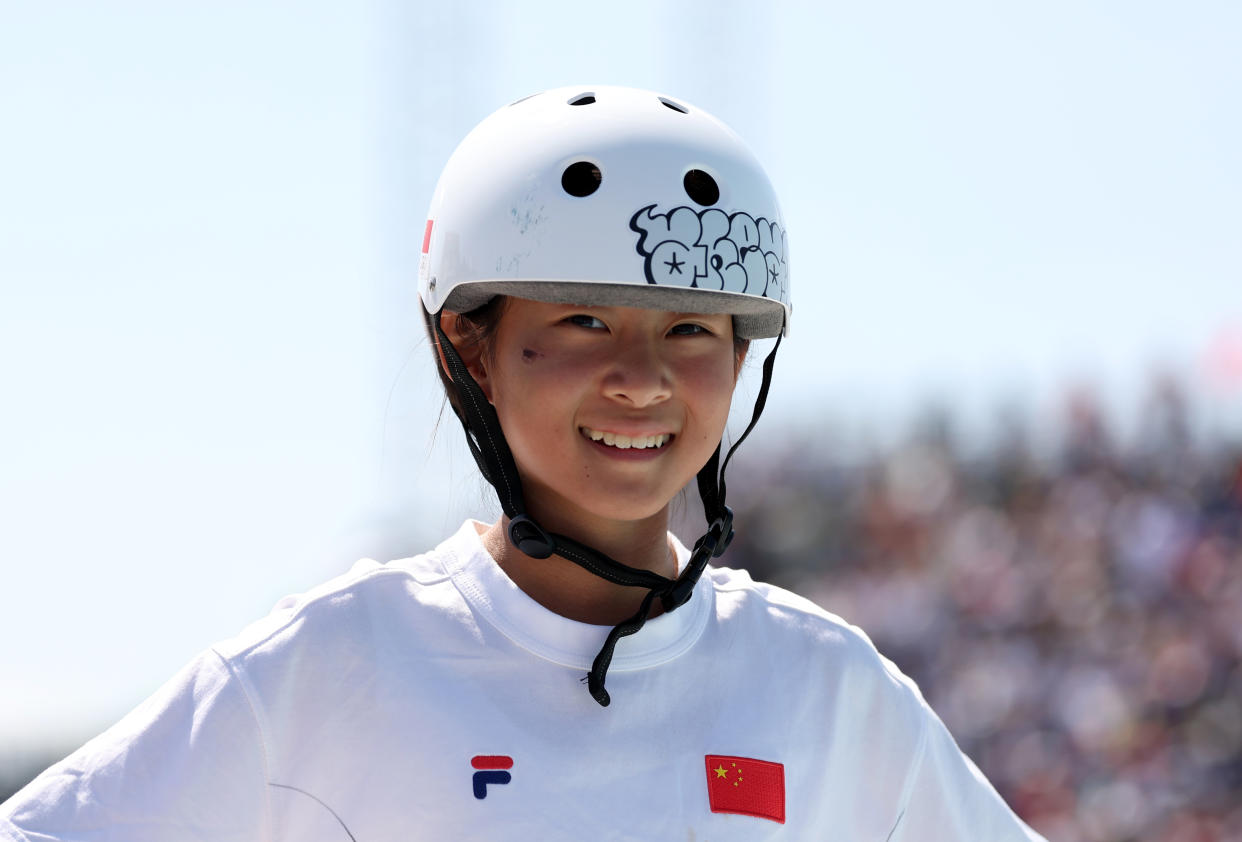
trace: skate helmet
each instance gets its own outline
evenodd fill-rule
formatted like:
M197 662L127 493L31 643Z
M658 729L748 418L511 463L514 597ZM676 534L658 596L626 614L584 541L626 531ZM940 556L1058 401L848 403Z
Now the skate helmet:
M490 115L463 140L442 172L428 213L420 268L420 295L428 312L472 310L498 294L559 303L636 306L667 310L733 314L736 334L745 340L776 336L789 321L786 235L775 193L757 160L733 131L709 114L682 101L645 91L606 87L575 87L548 91L516 102Z

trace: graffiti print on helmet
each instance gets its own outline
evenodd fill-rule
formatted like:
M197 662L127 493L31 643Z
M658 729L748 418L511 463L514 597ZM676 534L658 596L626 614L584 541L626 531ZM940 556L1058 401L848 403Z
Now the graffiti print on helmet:
M644 271L649 284L690 287L760 295L768 299L783 300L786 258L786 238L779 224L741 212L730 214L714 207L700 211L681 205L665 213L657 213L655 203L639 209L630 219L630 228L640 235L635 250L645 257Z

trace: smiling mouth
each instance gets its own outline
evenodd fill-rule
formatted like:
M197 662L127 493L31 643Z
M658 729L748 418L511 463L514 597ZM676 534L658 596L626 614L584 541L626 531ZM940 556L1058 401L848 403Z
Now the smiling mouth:
M645 436L637 436L633 437L617 433L595 430L585 426L580 428L580 432L589 440L620 449L652 449L664 447L674 436L668 433Z

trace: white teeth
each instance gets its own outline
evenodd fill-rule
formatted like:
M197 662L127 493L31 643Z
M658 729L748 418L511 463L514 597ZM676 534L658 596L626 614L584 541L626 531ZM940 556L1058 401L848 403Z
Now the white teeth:
M601 441L605 444L620 449L642 449L663 447L671 438L671 434L663 434L632 437L611 432L602 432L586 427L581 427L582 432L590 439L594 441Z

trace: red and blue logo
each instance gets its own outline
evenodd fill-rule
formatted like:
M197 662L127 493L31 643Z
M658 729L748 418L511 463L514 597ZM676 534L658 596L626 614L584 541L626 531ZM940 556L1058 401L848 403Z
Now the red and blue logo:
M512 777L509 771L515 763L511 757L503 755L476 755L471 760L471 765L476 770L473 776L473 791L476 799L484 799L487 795L487 785L492 784L502 785L510 783Z

